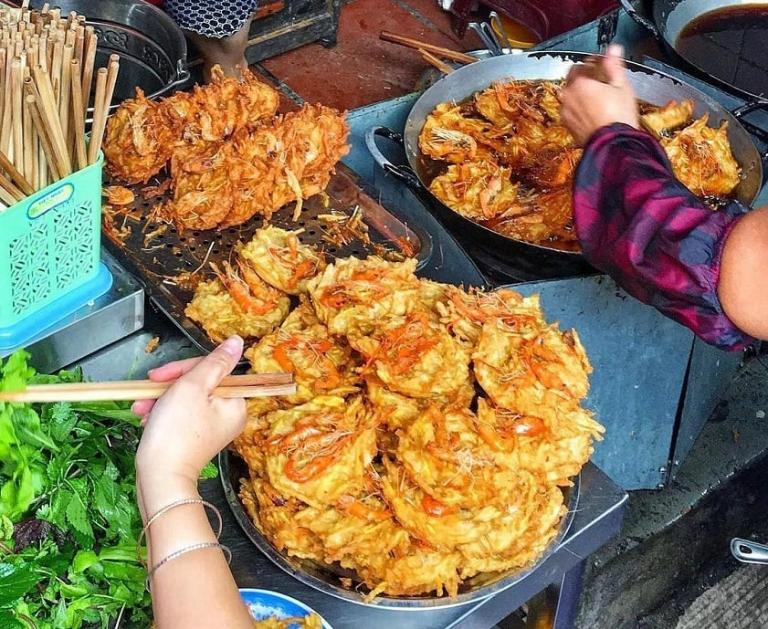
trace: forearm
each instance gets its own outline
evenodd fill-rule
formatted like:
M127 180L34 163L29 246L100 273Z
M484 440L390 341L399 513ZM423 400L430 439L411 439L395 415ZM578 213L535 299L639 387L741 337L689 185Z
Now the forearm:
M720 301L717 290L725 242L747 208L733 201L715 213L675 179L662 148L646 134L621 124L600 129L587 145L574 182L574 215L578 234L586 257L593 265L609 274L629 293L691 329L706 341L725 349L739 349L753 341L729 319Z
M172 629L178 627L223 628L252 628L252 621L242 601L223 552L218 548L207 548L190 552L160 566L151 578L151 586L155 620L159 629ZM189 546L202 543L213 543L217 541L202 504L191 504L177 507L164 514L152 523L148 535L148 564L151 569L172 553ZM180 499L198 497L196 484L187 481L168 479L152 479L139 475L137 479L146 516L150 517L164 507Z

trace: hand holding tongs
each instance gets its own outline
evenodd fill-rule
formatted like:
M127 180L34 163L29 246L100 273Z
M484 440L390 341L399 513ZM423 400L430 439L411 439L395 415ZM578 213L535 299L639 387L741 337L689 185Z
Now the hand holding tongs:
M731 551L734 558L743 563L756 564L768 564L768 546L749 540L738 538L733 538L730 545Z

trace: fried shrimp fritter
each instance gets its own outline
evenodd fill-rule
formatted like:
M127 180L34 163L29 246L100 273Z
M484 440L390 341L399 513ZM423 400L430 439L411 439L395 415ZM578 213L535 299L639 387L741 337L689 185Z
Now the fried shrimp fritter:
M523 469L535 475L541 475L544 481L562 486L570 486L571 477L575 476L589 459L593 451L593 440L602 438L603 429L586 410L573 400L548 390L543 396L542 401L536 408L536 415L528 415L491 405L483 398L479 398L476 424L478 434L493 449L496 460L512 469Z
M297 393L283 399L290 404L300 404L309 401L318 395L353 388L357 379L352 369L356 365L349 347L345 342L330 336L327 329L315 316L311 306L304 304L292 313L280 328L265 336L245 352L245 357L249 360L254 373L267 373L280 372L293 373L297 389Z
M692 118L694 107L693 101L689 99L681 101L669 101L665 106L658 108L655 107L640 116L640 121L643 127L658 138L668 135L672 130L683 125Z
M515 484L515 473L512 468L499 466L493 451L477 431L477 417L468 409L453 409L441 410L432 406L400 433L397 455L409 475L420 488L438 502L450 508L471 508L491 504L505 503L509 498L507 493Z
M379 329L369 336L349 336L349 342L366 360L366 368L376 373L377 377L391 390L415 398L430 398L450 396L457 393L469 383L469 353L466 347L456 341L447 330L423 311L415 311L403 316L390 316L380 323Z
M555 325L549 325L525 319L490 319L484 323L473 358L475 375L482 388L497 405L524 413L533 414L545 390L558 391L575 400L581 400L588 392L588 377L592 370L578 336L574 330L563 332Z
M430 157L454 163L461 163L465 161L475 161L491 156L488 146L478 142L478 138L482 139L492 131L492 125L482 119L466 117L463 107L450 103L442 103L428 116L419 138L419 146L421 151Z
M275 411L268 416L271 426L267 441L266 466L269 481L279 492L318 507L324 504L331 504L344 494L356 495L363 488L365 471L376 453L376 437L373 416L360 396L348 400L334 396L319 396L308 403L286 410Z
M108 122L103 147L108 172L126 183L144 183L163 168L170 158L181 134L181 121L170 113L162 103L148 100L138 87L135 98L125 100Z
M104 143L104 150L108 172L128 183L143 183L162 169L170 159L176 149L186 144L196 144L201 141L216 142L225 139L238 129L250 127L276 114L279 96L274 89L258 80L249 70L243 70L241 79L224 77L217 65L212 71L212 81L203 87L195 87L192 93L180 92L159 101L149 101L138 88L135 99L127 99L109 120Z
M675 176L694 194L708 196L724 196L732 192L740 180L740 167L733 156L727 134L728 122L724 121L716 130L708 126L708 115L706 114L677 133L671 138L662 138L661 143L670 160Z
M370 335L386 315L403 315L415 309L419 304L420 284L415 275L416 259L409 259L400 263L391 263L375 256L370 256L364 260L353 258L338 260L328 266L322 274L309 283L308 290L319 319L325 323L333 335Z
M539 123L558 123L560 119L559 87L557 83L549 81L511 81L494 83L490 88L476 94L474 100L477 109L481 115L499 127L515 123L521 116Z
M239 272L225 262L224 270L214 267L217 277L213 280L201 282L196 289L194 297L185 310L185 314L191 319L200 323L213 341L219 342L235 334L247 338L258 338L270 332L281 323L288 313L290 306L290 302L287 296L264 283L255 273L249 271L247 266L241 265Z
M282 553L347 571L350 582L368 601L379 595L408 596L455 596L464 582L480 573L512 572L530 566L554 542L566 511L563 492L588 459L603 429L580 403L588 388L589 364L575 332L563 332L545 320L537 297L525 297L509 289L490 292L467 290L415 277L415 260L393 262L374 257L338 260L308 282L299 304L276 329L247 351L254 372L292 371L298 390L295 396L247 401L248 422L233 446L248 465L248 477L241 481L240 498L261 534ZM237 261L256 273L243 254Z
M272 226L265 226L256 232L252 240L240 247L238 253L251 264L258 274L269 284L287 293L296 295L306 292L309 281L325 269L326 264L323 256L311 247L302 244L298 239L303 230L288 231Z
M519 186L510 180L510 171L491 162L466 162L449 166L446 172L434 178L429 187L435 196L448 206L458 211L463 215L476 220L488 220L503 216L512 216L525 212L525 208L518 199Z

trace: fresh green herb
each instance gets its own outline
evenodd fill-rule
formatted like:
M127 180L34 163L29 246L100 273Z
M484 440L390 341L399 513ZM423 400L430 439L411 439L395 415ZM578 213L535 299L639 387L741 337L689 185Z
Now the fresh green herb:
M137 555L137 538L142 525L136 502L134 456L139 436L138 422L126 405L114 403L75 404L63 403L28 405L0 403L0 629L106 627L119 615L139 626L149 626L150 599L145 589L146 574ZM0 362L0 391L21 389L29 383L81 382L82 374L78 371L62 372L55 376L36 375L27 365L27 356L21 351Z

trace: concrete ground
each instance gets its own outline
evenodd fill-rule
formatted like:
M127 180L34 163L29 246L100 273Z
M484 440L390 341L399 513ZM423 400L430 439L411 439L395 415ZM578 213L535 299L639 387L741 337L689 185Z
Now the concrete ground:
M669 629L675 627L679 617L701 593L733 572L740 564L731 558L728 545L732 536L768 540L768 459L764 455L768 446L768 355L747 359L672 484L663 490L632 492L626 522L621 536L592 558L587 572L578 625L580 629Z

